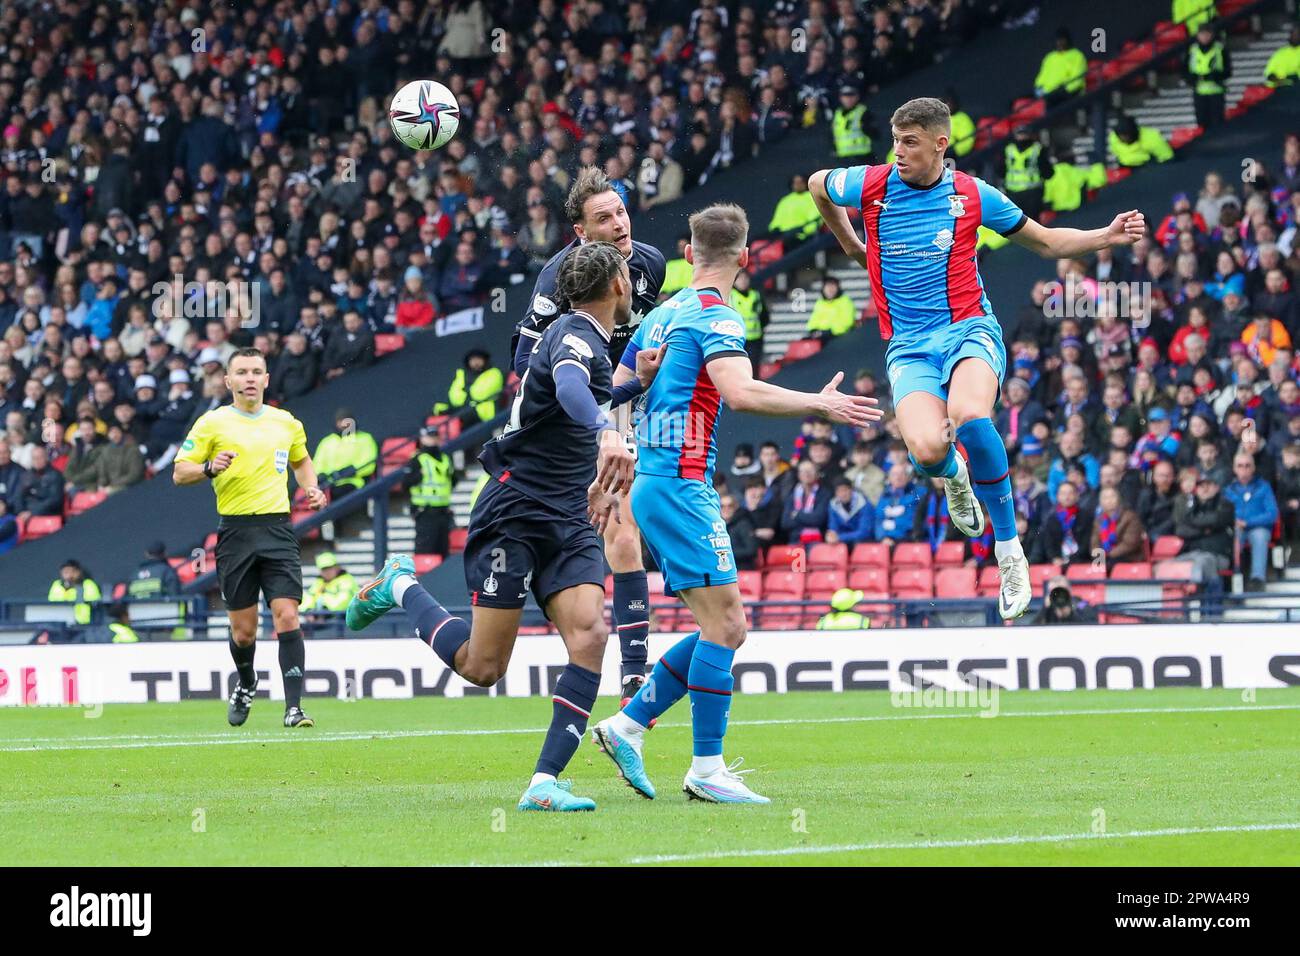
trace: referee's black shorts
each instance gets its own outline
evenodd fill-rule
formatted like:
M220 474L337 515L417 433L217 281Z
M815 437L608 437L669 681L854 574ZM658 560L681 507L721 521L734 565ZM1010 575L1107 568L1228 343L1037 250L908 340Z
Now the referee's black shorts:
M222 596L229 610L240 610L257 605L259 591L269 603L274 598L290 598L301 603L303 593L300 545L293 531L288 513L257 515L222 515L215 550L217 572Z

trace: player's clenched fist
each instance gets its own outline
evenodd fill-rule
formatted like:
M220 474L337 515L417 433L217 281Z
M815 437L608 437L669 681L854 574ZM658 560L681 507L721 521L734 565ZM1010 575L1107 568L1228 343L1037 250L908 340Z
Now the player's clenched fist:
M822 407L818 410L821 417L839 424L846 424L858 427L883 418L883 411L879 409L877 400L870 397L840 393L837 388L844 376L842 372L837 372L833 378L821 391Z
M643 389L648 389L653 381L662 363L663 358L666 353L666 347L662 346L638 351L635 358L636 366L636 376Z
M1144 216L1140 211L1132 210L1119 213L1112 222L1107 231L1113 244L1134 244L1146 234L1146 225Z
M209 470L214 475L221 473L228 469L236 456L236 452L227 450L218 453L210 462Z

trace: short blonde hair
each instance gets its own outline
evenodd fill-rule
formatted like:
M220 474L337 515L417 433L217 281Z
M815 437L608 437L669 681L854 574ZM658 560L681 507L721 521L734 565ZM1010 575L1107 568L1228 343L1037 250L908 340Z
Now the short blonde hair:
M732 203L718 203L690 215L689 224L694 263L711 266L721 262L736 261L746 246L749 226L746 212L739 206Z

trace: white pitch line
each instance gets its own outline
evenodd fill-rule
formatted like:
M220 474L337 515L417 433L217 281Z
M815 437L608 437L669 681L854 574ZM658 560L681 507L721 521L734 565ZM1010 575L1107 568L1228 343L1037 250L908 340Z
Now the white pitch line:
M11 745L0 746L0 752L41 752L113 749L139 749L193 746L242 746L262 744L292 744L437 737L517 735L546 733L545 727L528 728L440 729L402 731L302 732L288 734L241 736L230 734L214 734L190 736L164 735L131 735L82 738L13 738ZM996 717L1041 718L1151 714L1170 714L1300 710L1300 705L1265 705L1255 704L1200 707L1084 709L1036 711L998 711ZM729 721L729 726L782 726L835 724L911 720L978 719L985 711L970 707L967 711L952 713L905 713L843 717L739 720ZM681 729L690 727L689 723L660 723L660 728Z
M1140 839L1203 834L1287 831L1300 830L1300 822L1172 828L1122 832L1082 833L974 838L967 839L869 843L721 851L690 854L670 854L634 857L627 860L628 864L644 864L686 862L720 859L793 856L847 852L1000 846L1005 845L1041 844L1108 839Z

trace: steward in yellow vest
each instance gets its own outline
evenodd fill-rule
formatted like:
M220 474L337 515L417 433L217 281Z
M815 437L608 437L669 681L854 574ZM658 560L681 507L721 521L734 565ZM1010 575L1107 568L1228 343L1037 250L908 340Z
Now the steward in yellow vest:
M1127 116L1122 118L1109 135L1108 142L1109 149L1120 166L1134 168L1152 161L1165 162L1173 158L1173 150L1158 131L1151 127L1139 127L1135 120Z
M96 582L85 575L83 567L74 559L69 559L60 567L60 578L51 583L46 600L53 603L61 603L65 602L74 604L74 620L77 624L86 625L90 624L92 610L90 604L102 600L102 594Z
M824 341L845 334L853 329L857 318L857 310L851 298L842 292L838 280L828 276L823 282L821 296L814 305L808 322L806 332L808 336L818 338Z
M1086 84L1087 61L1082 51L1074 47L1069 31L1063 28L1056 34L1056 48L1045 56L1034 82L1035 94L1050 105L1083 92Z
M870 628L869 618L853 609L864 596L862 591L848 588L838 589L832 596L831 602L832 611L821 618L815 628L819 630L857 630Z
M329 486L335 498L348 494L362 487L367 479L374 474L378 458L378 447L372 434L359 429L350 411L341 407L335 414L336 432L324 437L318 445L313 460L321 487Z
M1052 162L1046 154L1042 145L1026 126L1015 129L1014 140L1005 146L1002 162L1004 192L1031 218L1037 219L1041 213L1043 202L1044 183L1052 174Z
M1196 34L1196 42L1189 47L1185 75L1187 80L1193 87L1193 98L1197 125L1206 130L1224 122L1226 82L1231 73L1230 56L1223 43L1215 38L1214 30L1208 22L1201 25Z
M348 604L359 588L355 577L340 566L335 553L326 551L316 557L315 564L320 574L305 597L301 606L303 610L330 611L346 611Z
M778 236L789 237L802 241L815 234L821 222L821 217L811 193L808 189L806 177L796 174L791 180L791 191L778 202L768 227L769 234Z
M1078 209L1081 205L1086 191L1090 189L1098 189L1106 185L1105 165L1097 162L1086 168L1074 166L1073 164L1059 162L1054 164L1052 177L1044 184L1044 201L1047 206L1058 212L1066 212Z
M1185 25L1189 35L1194 35L1202 24L1208 22L1214 18L1216 0L1173 0L1172 9L1172 22Z
M677 243L677 257L666 262L664 279L660 289L660 299L665 299L681 289L691 284L693 277L692 266L686 260L684 250L689 240L688 237L679 237Z
M491 354L482 348L470 349L464 358L462 368L458 369L448 390L448 401L434 404L432 411L433 415L458 414L466 425L471 425L491 420L496 414L496 403L504 388L504 379L500 370L489 366Z
M860 102L860 92L856 87L846 85L840 88L840 105L832 116L831 128L835 155L842 165L858 165L869 162L872 151L871 124L867 107Z
M1263 71L1266 85L1272 88L1294 84L1300 77L1300 27L1293 27L1290 32L1287 44L1275 51L1267 62Z
M455 468L451 457L442 448L442 437L439 428L426 426L420 433L418 453L408 465L402 484L409 490L411 512L415 520L416 532L415 552L419 554L437 554L445 558L450 551L449 536L453 523L451 508L451 497L455 479Z
M741 270L737 275L730 297L730 305L741 317L745 327L745 346L756 376L761 361L764 330L769 320L766 303L759 291L752 287L752 278L748 270Z

